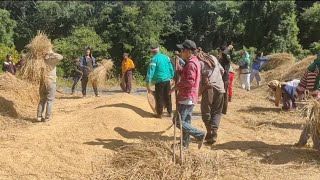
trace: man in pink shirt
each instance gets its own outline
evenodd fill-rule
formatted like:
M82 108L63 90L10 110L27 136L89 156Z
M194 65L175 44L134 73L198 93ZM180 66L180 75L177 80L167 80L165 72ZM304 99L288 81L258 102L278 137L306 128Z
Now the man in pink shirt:
M180 82L177 83L175 87L172 88L170 93L174 92L177 88L178 92L178 110L181 116L182 126L183 141L182 143L183 147L188 148L190 141L190 135L199 141L198 149L200 149L205 139L206 133L197 129L191 125L191 121L193 109L198 100L198 94L200 79L200 64L198 59L195 55L195 51L197 48L195 43L191 40L187 40L183 43L176 46L181 50L181 57L187 62L182 70L180 77L181 77ZM177 124L178 128L181 126ZM179 124L179 122L176 123Z

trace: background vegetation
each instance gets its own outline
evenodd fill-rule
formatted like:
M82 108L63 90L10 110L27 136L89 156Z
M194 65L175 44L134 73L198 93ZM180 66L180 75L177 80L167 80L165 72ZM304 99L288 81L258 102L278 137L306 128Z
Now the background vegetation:
M38 30L45 31L53 41L57 51L63 54L65 59L59 66L59 75L66 77L70 75L71 60L78 58L82 55L85 46L93 47L95 56L99 59L106 58L112 58L117 68L116 72L120 70L120 65L123 52L129 52L137 66L138 77L143 78L150 58L147 50L151 44L157 43L161 45L162 51L169 55L176 47L174 45L188 38L193 40L206 51L215 53L215 49L230 40L234 41L236 49L240 49L244 46L250 48L251 52L258 50L264 51L264 54L280 52L290 52L297 56L303 56L320 50L320 3L308 1L198 1L125 1L121 2L83 1L0 1L0 60L3 61L6 54L11 53L15 55L15 61L17 61L19 53Z

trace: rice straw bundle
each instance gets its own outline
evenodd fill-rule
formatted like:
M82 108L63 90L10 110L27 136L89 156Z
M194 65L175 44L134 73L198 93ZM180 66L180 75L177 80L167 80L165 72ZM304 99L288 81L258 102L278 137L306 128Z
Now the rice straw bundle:
M283 65L290 65L295 63L296 59L292 54L284 53L277 53L275 54L270 55L266 56L271 59L264 64L264 69L266 70L270 70L274 69Z
M185 179L213 179L217 174L217 158L211 155L199 153L193 154L186 152L183 165L174 164L172 160L173 152L167 143L151 140L146 140L141 143L123 147L117 154L111 158L110 167L105 170L105 179L129 179L133 180L150 179L164 179L168 180Z
M111 59L105 60L107 59L103 59L101 62L101 65L94 69L89 75L89 79L91 83L98 86L103 84L104 82L105 84L107 74L110 72L113 67L113 61Z
M309 126L310 128L310 132L312 137L316 139L319 139L320 131L320 103L316 100L312 98L311 98L301 110L301 114L302 116L307 117L306 126Z
M53 49L53 46L50 39L47 36L47 35L41 32L37 32L39 33L31 40L31 42L27 45L28 51L25 55L26 61L25 65L22 67L21 71L21 75L22 79L24 79L30 82L38 84L40 80L45 78L45 72L50 70L50 69L46 64L44 60L46 54Z

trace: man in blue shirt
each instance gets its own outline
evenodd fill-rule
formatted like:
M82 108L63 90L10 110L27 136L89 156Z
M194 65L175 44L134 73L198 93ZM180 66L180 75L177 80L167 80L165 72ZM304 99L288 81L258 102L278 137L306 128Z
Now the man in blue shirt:
M250 77L250 83L251 81L251 84L255 77L257 84L257 86L260 86L261 79L260 72L261 69L263 64L264 63L270 59L266 57L262 57L263 55L263 53L262 52L258 52L256 55L256 59L253 62L252 67L252 71Z
M169 94L171 87L170 82L172 79L174 75L174 70L171 61L169 57L161 53L159 49L159 46L152 46L150 52L150 53L152 57L151 61L149 65L146 77L147 84L147 88L150 92L150 86L151 84L155 84L155 94L156 104L157 118L162 118L162 116L164 104L166 105L168 114L171 118L172 114L172 106L171 95Z

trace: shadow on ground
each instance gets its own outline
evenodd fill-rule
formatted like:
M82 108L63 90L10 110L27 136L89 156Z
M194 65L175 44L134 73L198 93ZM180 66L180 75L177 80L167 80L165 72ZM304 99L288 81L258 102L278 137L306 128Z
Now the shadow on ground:
M261 122L257 123L257 126L268 125L273 126L278 128L291 129L302 129L302 124L300 123L283 123L273 122L269 122L265 121L267 122Z
M250 107L243 109L236 110L239 112L245 112L249 113L256 112L279 112L277 113L281 112L281 109L279 108L273 107L275 108L266 107L262 107L250 106Z
M102 139L98 138L96 139L94 140L96 141L85 142L84 144L88 145L92 145L103 146L103 148L109 149L112 150L116 150L116 149L121 147L124 146L134 144L132 143L127 143L122 140L114 139Z
M138 107L136 107L132 105L124 103L119 103L115 104L107 105L96 107L95 109L103 108L105 107L109 107L124 108L133 110L133 111L139 115L144 118L151 118L153 117L153 113L146 111Z
M267 144L261 141L233 141L217 145L212 147L212 149L217 150L217 149L224 150L238 150L242 151L247 152L249 156L253 156L262 158L259 162L266 164L275 164L277 165L291 163L289 162L302 163L307 162L311 163L316 161L320 162L319 152L311 149L299 148L291 147L293 146L288 144L278 145L273 145Z
M82 96L63 96L61 97L57 97L57 99L82 99Z
M5 99L6 98L0 96L0 115L5 116L7 116L13 118L17 118L19 116L14 106L14 103L12 101Z
M173 138L168 136L163 136L163 135L168 129L162 131L156 132L149 132L133 131L129 131L120 127L117 127L113 129L120 134L123 137L127 139L142 139L140 140L149 139L156 140L169 141L173 140Z

